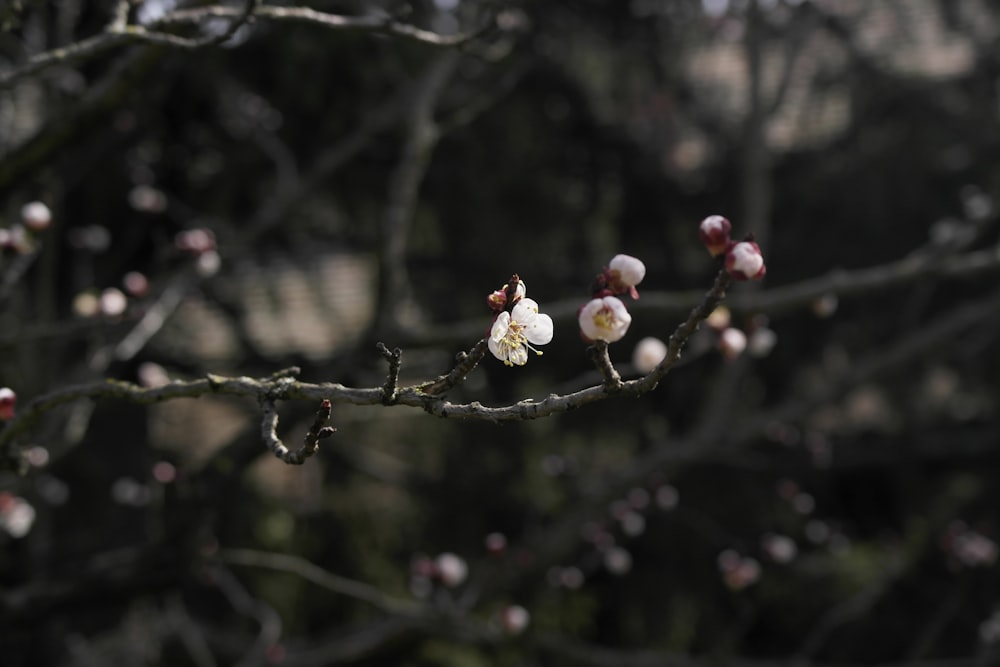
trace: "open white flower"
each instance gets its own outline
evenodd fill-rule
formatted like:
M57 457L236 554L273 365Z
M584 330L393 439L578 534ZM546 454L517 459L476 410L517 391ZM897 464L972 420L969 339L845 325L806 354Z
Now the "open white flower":
M533 299L523 298L513 308L511 312L501 312L494 321L488 342L488 348L492 354L509 366L526 364L528 357L528 349L541 356L543 354L533 346L548 344L553 338L553 323L551 317L538 312L538 305Z
M581 331L586 338L592 340L602 340L608 342L614 342L620 340L626 334L631 322L631 317L622 301L614 296L606 296L601 298L596 298L587 303L581 310L578 318Z

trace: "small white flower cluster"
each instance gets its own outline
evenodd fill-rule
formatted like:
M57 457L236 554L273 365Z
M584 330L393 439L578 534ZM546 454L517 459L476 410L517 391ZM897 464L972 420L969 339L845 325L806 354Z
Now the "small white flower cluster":
M645 276L646 268L642 261L629 255L619 254L614 257L602 274L597 277L594 284L594 298L581 308L578 315L578 321L582 335L586 340L594 341L614 342L623 339L633 319L618 295L627 293L635 299L639 297L636 287Z
M487 296L487 304L496 314L487 342L489 351L507 366L521 366L527 363L529 351L542 355L537 346L548 344L553 338L553 324L550 316L540 313L538 303L526 297L525 283L515 274L507 284ZM588 342L612 343L623 339L631 325L632 317L621 297L626 294L635 299L640 298L636 287L645 278L646 266L639 258L618 253L595 279L591 289L592 298L579 309L577 317L582 338ZM735 280L760 280L767 270L759 247L748 235L747 240L736 242L730 239L731 223L722 216L712 215L701 222L698 237L713 256L722 258L726 272ZM728 359L738 357L748 346L756 356L765 356L777 341L774 332L765 328L760 328L760 335L750 343L743 331L727 327L719 328L720 348ZM640 341L633 354L634 365L642 374L650 373L665 361L668 351L666 344L659 339L648 337Z
M547 344L552 341L554 328L551 317L539 312L538 303L532 299L526 298L526 285L515 276L503 289L490 294L488 302L493 309L501 309L494 320L487 343L490 352L508 366L522 366L527 363L529 350L538 355L543 353L535 347ZM508 286L514 284L513 290Z

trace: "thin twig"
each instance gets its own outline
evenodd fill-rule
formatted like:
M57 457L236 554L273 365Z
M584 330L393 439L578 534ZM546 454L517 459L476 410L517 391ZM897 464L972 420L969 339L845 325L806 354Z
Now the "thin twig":
M456 359L457 363L451 371L431 382L419 385L414 389L429 396L439 396L449 391L463 381L472 370L476 367L483 357L488 347L486 339L485 338L478 341L469 352L460 352Z
M300 557L288 554L263 552L249 549L224 549L219 552L218 558L228 564L262 568L293 574L329 591L365 602L386 613L414 618L420 615L423 605L404 599L390 597L377 588L363 583L333 574Z
M608 350L608 343L604 341L596 341L594 345L588 348L588 354L603 378L603 386L608 391L618 391L622 386L622 378L611 362Z
M290 451L283 443L277 434L278 414L275 400L269 397L261 398L262 416L261 432L263 440L269 449L277 458L291 465L301 465L318 451L319 441L333 435L337 431L335 427L325 426L326 422L330 419L332 408L330 401L326 399L322 401L313 423L305 437L303 446L295 452Z
M377 348L380 354L387 360L389 367L386 380L382 388L382 402L386 405L391 405L396 399L402 351L398 346L391 351L381 342L377 342Z

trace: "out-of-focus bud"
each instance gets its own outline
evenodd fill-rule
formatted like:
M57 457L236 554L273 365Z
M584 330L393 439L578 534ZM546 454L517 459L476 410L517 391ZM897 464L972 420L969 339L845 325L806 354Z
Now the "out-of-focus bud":
M447 552L438 555L434 562L435 566L435 572L443 584L448 587L456 587L465 581L468 573L468 567L465 560L453 553Z
M750 355L756 358L762 358L768 356L777 342L777 334L771 329L767 327L757 327L751 333L747 345L748 351Z
M638 371L643 374L648 373L658 366L657 365L665 359L667 352L667 345L661 340L654 337L645 337L639 341L633 351L633 363Z
M632 566L632 557L629 551L621 547L616 546L609 549L604 552L604 565L608 572L614 575L623 575L629 572Z
M199 275L205 278L211 277L217 273L221 267L221 257L217 251L212 250L199 254L196 260L196 270Z
M741 590L757 582L761 574L761 568L758 561L750 557L744 557L732 549L727 549L720 553L717 560L719 568L723 576L723 580L730 589L736 591Z
M123 275L122 284L126 292L133 297L140 297L144 296L148 293L149 285L148 279L143 273L135 271L131 271Z
M128 304L128 299L122 291L114 287L110 287L102 291L99 301L99 309L102 314L107 317L117 317L123 314L127 308Z
M29 229L35 232L39 232L45 230L51 225L52 217L50 209L43 203L39 201L33 201L23 206L21 210L21 216L23 224Z
M167 209L167 196L160 190L148 185L138 185L131 189L128 195L128 200L131 207L137 211L148 213L160 213Z
M514 636L519 635L526 630L530 622L530 614L524 607L517 605L508 605L500 612L500 625L507 634Z
M152 388L163 386L170 383L169 375L164 367L154 362L144 362L138 367L137 374L139 382L143 387Z
M487 551L492 554L497 555L501 554L506 550L507 542L507 537L503 534L498 532L494 532L487 535L484 541Z
M788 536L772 533L768 533L761 537L761 547L764 554L774 562L782 564L786 564L794 560L798 554L798 548L794 540Z
M732 245L726 252L725 267L731 277L741 281L762 279L766 273L766 267L759 246L751 241L744 241Z
M714 309L710 315L705 319L706 325L717 331L721 331L729 327L731 320L731 311L725 306L720 305Z
M6 421L14 418L17 398L16 393L8 387L4 387L0 389L0 421Z
M96 316L100 311L100 300L97 294L94 290L87 290L77 294L74 298L72 304L72 309L75 315L79 317L88 318Z
M725 253L730 243L730 234L732 227L730 221L724 217L719 215L712 215L707 217L700 223L699 230L699 238L709 252L713 257L717 257Z
M730 327L721 332L719 340L719 347L725 359L729 360L733 360L739 357L747 347L747 337L741 330Z
M178 249L198 255L211 251L216 249L216 241L214 233L210 230L205 228L195 228L179 232L175 237L175 244Z

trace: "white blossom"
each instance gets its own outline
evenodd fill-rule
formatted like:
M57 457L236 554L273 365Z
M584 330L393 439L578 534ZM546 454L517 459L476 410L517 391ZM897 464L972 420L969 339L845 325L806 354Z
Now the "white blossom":
M581 331L585 337L591 340L602 340L608 342L614 342L619 340L626 334L631 322L631 317L622 301L612 296L606 296L601 298L596 298L587 303L581 310L578 318Z
M523 298L513 308L511 312L504 311L499 314L493 324L488 342L488 348L492 354L509 366L526 364L529 350L541 355L543 354L533 346L548 344L553 338L553 323L551 317L538 312L538 305L533 299ZM519 283L518 290L522 287L524 283Z

